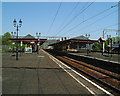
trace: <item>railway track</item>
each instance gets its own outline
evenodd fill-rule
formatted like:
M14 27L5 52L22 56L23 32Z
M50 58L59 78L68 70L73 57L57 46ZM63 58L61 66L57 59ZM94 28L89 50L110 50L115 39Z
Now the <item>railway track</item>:
M111 72L107 70L97 67L94 66L80 61L70 58L66 56L54 56L57 58L70 66L71 66L81 72L87 75L88 76L89 76L93 78L101 83L105 85L111 89L119 94L120 94L120 74L114 73L115 72Z

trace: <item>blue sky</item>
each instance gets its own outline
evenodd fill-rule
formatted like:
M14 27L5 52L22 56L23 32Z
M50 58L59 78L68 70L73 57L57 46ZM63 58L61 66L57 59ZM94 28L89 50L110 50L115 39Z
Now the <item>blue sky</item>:
M111 25L117 24L118 22L118 7L116 7L112 8L104 13L93 18L89 20L88 20L87 19L95 15L112 6L117 4L117 2L96 2L94 3L86 10L76 18L67 26L61 31L59 30L66 24L79 13L86 7L92 2L78 2L80 3L74 2L31 2L3 2L2 5L2 34L4 34L6 32L12 32L16 31L14 27L13 28L13 23L14 17L18 22L20 18L21 20L22 18L23 24L19 32L19 35L22 36L29 34L34 35L35 37L36 32L40 32L41 34L41 36L60 36L73 37L88 34L92 35L89 37L92 39L97 39L102 36L103 33L102 32L105 27ZM60 4L61 3L61 6L56 17L52 27L50 29L50 26L52 23L56 13ZM117 26L112 26L105 28L108 29L117 29L118 26L116 25ZM79 26L71 30L70 29L82 22L85 20L87 20ZM73 10L72 14L70 14L72 10L76 5L77 3L78 5L75 10ZM109 32L106 34L110 35L115 36L115 33L109 33Z

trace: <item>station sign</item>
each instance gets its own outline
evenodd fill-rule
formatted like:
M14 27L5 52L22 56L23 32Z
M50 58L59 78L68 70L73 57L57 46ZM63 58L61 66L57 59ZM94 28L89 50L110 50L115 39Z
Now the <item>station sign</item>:
M32 53L32 48L25 48L25 53Z
M36 42L33 41L29 43L33 44Z
M23 46L23 42L21 40L21 46Z
M110 47L110 45L107 46Z
M113 47L118 48L119 48L119 44L113 44Z

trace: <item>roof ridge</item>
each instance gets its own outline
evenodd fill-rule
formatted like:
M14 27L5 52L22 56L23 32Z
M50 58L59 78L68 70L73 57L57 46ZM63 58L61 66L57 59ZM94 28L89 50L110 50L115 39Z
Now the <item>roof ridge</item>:
M76 37L70 38L73 39L77 39L88 40L88 38L83 35L81 35Z
M35 39L35 37L30 34L28 34L22 38L28 38Z

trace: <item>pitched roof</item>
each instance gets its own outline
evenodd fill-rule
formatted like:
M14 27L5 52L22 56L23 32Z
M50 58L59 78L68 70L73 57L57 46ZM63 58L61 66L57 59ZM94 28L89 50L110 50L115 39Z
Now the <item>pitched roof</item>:
M77 37L71 38L72 39L83 40L90 40L88 38L82 35Z
M105 42L106 41L105 38L101 37L97 40L100 40L100 42Z
M35 39L35 37L29 34L24 37L22 38L27 39Z

